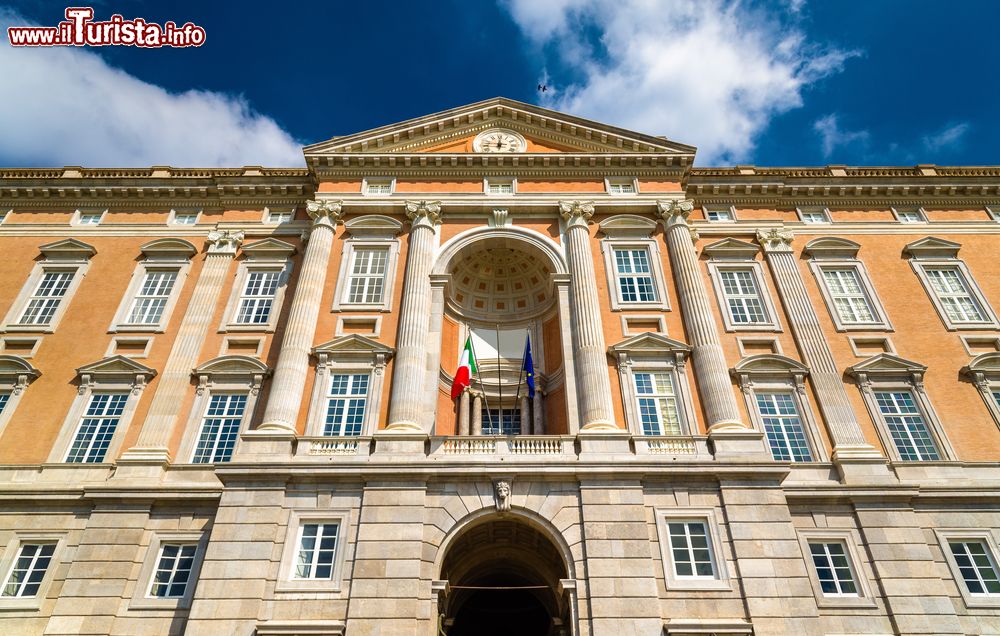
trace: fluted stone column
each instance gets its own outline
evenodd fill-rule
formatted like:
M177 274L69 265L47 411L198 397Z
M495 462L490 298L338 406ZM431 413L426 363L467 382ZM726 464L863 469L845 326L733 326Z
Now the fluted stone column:
M834 449L834 459L881 458L879 451L868 443L857 420L829 345L820 325L819 320L808 294L791 245L794 235L789 230L776 228L767 231L759 230L757 235L775 279L777 288L788 315L791 330L804 361L808 367L820 409L828 426Z
M300 274L291 306L262 424L257 430L262 433L286 433L293 436L309 369L309 357L314 338L336 226L344 216L341 201L318 200L307 202L307 212L313 220Z
M411 201L405 203L405 211L411 222L411 227L402 301L400 311L389 415L387 430L397 432L425 433L421 420L426 384L427 347L431 307L431 295L430 272L432 267L435 247L435 228L440 224L441 207L439 202Z
M190 386L192 369L197 366L199 354L206 336L231 264L244 237L243 231L216 230L210 232L207 238L208 251L194 290L165 365L136 444L122 455L120 462L158 463L164 464L170 461L168 448L179 413L178 408Z
M594 213L593 202L565 201L559 204L562 217L566 224L565 236L567 257L570 274L573 349L582 426L580 431L597 430L615 430L607 357L593 256L590 245L589 222Z
M708 293L702 277L690 227L686 221L693 208L693 202L689 200L658 201L658 211L663 223L682 313L692 349L691 355L696 378L701 391L701 399L705 409L709 431L740 430L746 429L741 417L711 308Z

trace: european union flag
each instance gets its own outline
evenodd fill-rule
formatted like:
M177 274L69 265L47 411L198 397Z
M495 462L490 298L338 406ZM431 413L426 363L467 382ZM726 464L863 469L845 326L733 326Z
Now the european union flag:
M535 394L535 381L533 364L530 341L530 336L526 336L526 344L524 357L522 365L522 369L526 375L526 382L528 390L528 398L534 398Z

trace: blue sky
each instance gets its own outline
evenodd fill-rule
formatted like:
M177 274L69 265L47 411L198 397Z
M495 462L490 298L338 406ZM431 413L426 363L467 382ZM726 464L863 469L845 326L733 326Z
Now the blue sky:
M850 3L785 0L759 4L713 0L547 0L254 3L103 1L94 4L97 20L117 13L154 22L193 22L207 29L207 43L200 48L144 50L131 47L15 49L0 43L0 70L5 96L0 102L0 166L80 165L97 166L172 165L302 165L299 146L500 95L699 146L698 164L824 165L1000 164L1000 46L996 46L997 2L879 1ZM51 27L61 20L65 4L27 1L0 5L0 25L32 23ZM543 95L535 90L540 80L552 89Z

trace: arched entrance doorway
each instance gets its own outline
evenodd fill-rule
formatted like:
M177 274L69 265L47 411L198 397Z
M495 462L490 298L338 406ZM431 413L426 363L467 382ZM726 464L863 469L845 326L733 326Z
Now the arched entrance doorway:
M448 582L448 594L440 599L439 612L443 615L442 626L446 636L571 636L570 622L570 604L562 592L560 581L568 579L567 568L561 552L545 533L518 517L491 515L464 529L449 545L442 565L441 578Z

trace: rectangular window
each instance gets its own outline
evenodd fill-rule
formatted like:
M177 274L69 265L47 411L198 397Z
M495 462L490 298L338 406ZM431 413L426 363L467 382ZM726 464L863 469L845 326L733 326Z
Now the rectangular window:
M903 210L901 209L896 211L897 220L901 223L923 223L925 219L922 213L919 209L913 209Z
M716 574L706 523L702 521L669 521L667 525L669 534L671 559L675 576L679 578L715 578Z
M615 263L620 298L622 302L655 302L657 298L650 263L650 258L648 250L643 248L635 249L614 249Z
M193 567L197 550L197 544L161 544L155 572L152 578L148 596L158 598L181 598L185 596Z
M121 418L129 393L96 393L91 395L90 399L66 459L67 463L97 463L102 462Z
M102 219L103 213L80 213L78 220L78 225L99 225Z
M46 271L27 303L26 307L19 320L20 325L45 325L49 324L67 291L74 277L75 271Z
M373 304L382 302L383 297L388 256L388 248L364 248L360 247L353 250L350 276L347 294L347 303L356 304Z
M707 220L713 222L730 222L735 220L732 210L729 208L719 208L717 209L707 209L705 212Z
M758 393L755 395L757 408L762 421L773 458L778 461L808 462L813 460L793 395L786 393Z
M128 313L127 324L146 325L154 325L159 323L177 278L177 270L153 270L146 272L144 279Z
M1000 596L1000 582L996 563L986 543L981 540L949 540L949 547L959 571L969 592L972 596Z
M286 212L278 212L268 211L267 223L280 224L292 222L294 215L294 213L290 211Z
M278 285L282 272L273 270L252 270L248 272L243 292L239 300L239 306L236 323L241 324L267 324L270 320L270 316Z
M329 392L327 396L327 408L323 436L357 436L361 434L364 421L369 383L369 374L332 374Z
M992 392L992 396L996 403L999 409L1000 407L1000 390L993 390ZM0 408L0 411L2 411L2 408Z
M0 392L0 413L2 413L6 406L11 396L11 392Z
M514 184L512 180L501 180L489 179L487 182L487 193L493 195L507 195L514 194Z
M723 294L726 301L732 322L736 325L747 324L768 324L770 320L764 306L753 271L749 269L727 269L719 271L723 289Z
M913 394L908 391L894 391L890 392L875 392L875 397L881 414L889 430L901 459L911 461L931 461L940 459L940 455L924 420L914 400Z
M182 213L178 212L174 216L174 223L178 225L196 225L198 218L198 212L186 212Z
M609 194L618 195L622 195L635 194L637 191L633 180L608 180L608 190Z
M299 579L332 579L333 575L338 534L339 523L308 523L301 525L296 559L294 578Z
M859 596L857 587L845 546L842 542L809 542L809 547L816 573L824 596L843 597L855 597Z
M824 208L799 208L800 219L803 223L810 224L825 224L831 222L827 212Z
M488 409L484 408L482 411L482 435L500 435L511 436L520 434L521 412L519 408L503 409L492 408Z
M933 290L940 302L949 320L955 323L987 322L985 314L971 292L969 286L962 273L956 268L925 267L924 269Z
M867 324L880 322L869 298L866 293L858 272L855 268L822 268L823 279L839 317L844 324Z
M681 431L676 392L672 374L668 372L636 372L634 376L637 397L639 417L644 435L680 435Z
M226 462L231 459L247 403L247 395L235 393L223 394L216 393L211 395L202 424L201 430L193 458L191 463L209 463Z
M35 597L52 559L56 547L56 543L43 543L39 544L22 544L11 569L5 580L1 596L17 598Z
M390 195L393 191L393 179L366 179L364 190L364 194L370 196Z

